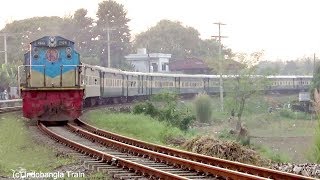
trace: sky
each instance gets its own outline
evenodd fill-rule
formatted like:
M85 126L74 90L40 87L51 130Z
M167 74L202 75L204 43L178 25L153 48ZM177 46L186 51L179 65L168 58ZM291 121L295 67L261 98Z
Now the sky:
M212 23L219 22L227 24L221 28L221 34L228 37L222 39L222 43L236 52L250 53L263 50L265 53L264 60L293 60L304 57L313 57L314 52L320 59L320 1L316 0L227 0L115 0L119 3L123 4L128 13L128 16L131 20L129 26L133 35L137 34L144 31L153 26L162 19L167 19L175 21L180 21L185 26L191 26L198 30L202 39L208 39L218 34L218 26ZM0 29L3 28L5 23L17 20L38 16L64 16L73 14L74 11L80 8L84 8L88 10L89 16L95 18L98 5L102 0L29 0L3 0L0 7Z

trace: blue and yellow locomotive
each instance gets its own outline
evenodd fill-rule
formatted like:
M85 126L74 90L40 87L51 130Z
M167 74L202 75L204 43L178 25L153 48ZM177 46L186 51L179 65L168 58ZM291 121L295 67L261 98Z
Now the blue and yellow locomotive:
M30 43L30 49L25 55L24 65L19 67L19 81L22 100L23 98L23 111L24 117L35 120L56 121L75 119L81 115L83 101L84 89L81 85L80 79L81 69L81 65L79 53L76 52L74 48L74 42L63 38L59 36L46 36Z

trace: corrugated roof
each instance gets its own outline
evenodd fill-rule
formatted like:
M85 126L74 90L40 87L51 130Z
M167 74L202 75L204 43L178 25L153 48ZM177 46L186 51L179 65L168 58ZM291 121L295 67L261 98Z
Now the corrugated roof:
M169 66L170 70L173 71L189 70L196 69L205 69L205 70L209 69L209 68L205 62L197 58L186 58L184 59L179 59L172 61L170 61Z

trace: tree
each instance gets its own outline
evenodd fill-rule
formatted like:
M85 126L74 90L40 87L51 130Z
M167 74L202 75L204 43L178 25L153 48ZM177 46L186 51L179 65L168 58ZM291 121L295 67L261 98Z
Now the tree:
M218 53L219 44L216 40L212 39L203 40L198 36L200 35L198 31L192 27L183 26L181 22L175 21L175 22L168 20L160 20L157 24L146 31L139 34L135 37L134 44L133 46L135 49L144 47L149 49L147 51L153 52L168 53L172 54L172 58L196 57L200 58L211 57L216 57Z
M68 17L64 18L64 24L62 29L63 31L62 33L64 37L71 40L75 42L75 47L77 50L81 55L81 61L89 64L98 65L99 63L97 56L97 49L94 47L96 46L94 40L93 42L94 35L93 31L94 25L93 26L94 22L93 18L87 17L87 10L82 8L77 10L76 10L73 16Z
M69 39L75 42L75 46L76 48L82 56L87 56L91 53L92 49L92 42L93 35L92 31L93 25L93 19L89 17L87 17L87 10L82 8L75 11L73 16L65 18L64 21L63 30L62 34L64 34L65 38Z
M260 61L258 65L257 66L257 74L270 75L276 75L280 74L280 71L283 66L284 68L284 63L281 61L277 61L273 62L269 61Z
M296 71L297 69L297 65L295 61L287 61L285 67L284 65L283 74L288 75L293 75L297 73Z
M9 36L7 39L8 62L10 63L21 64L23 59L23 55L29 48L29 43L37 39L49 34L54 35L61 35L61 30L63 22L63 19L59 17L35 17L31 18L22 20L14 21L12 23L6 24L5 28L0 31L1 32L5 32L12 36ZM0 58L0 62L4 62L2 55ZM0 43L0 49L3 49L3 45L4 44Z
M111 66L119 68L128 68L128 67L124 59L125 55L130 52L131 47L130 40L130 31L127 24L131 20L126 17L128 12L125 10L123 5L119 4L116 1L110 0L107 1L104 1L99 4L98 10L96 15L98 16L97 24L94 31L95 33L97 47L101 63L102 66L107 66L107 59L108 55L107 44L107 34L108 28L113 30L109 30L110 38L110 46Z
M320 67L318 64L317 67L316 66L312 81L311 89L311 93L314 94L315 94L314 90L317 89L319 92L320 90ZM319 102L319 107L320 105L320 100ZM320 108L319 111L318 113L320 113Z
M14 65L8 65L2 64L2 65L0 69L0 92L2 92L4 90L9 88L9 86L16 86L17 84L17 67Z
M249 55L243 53L237 55L238 60L243 64L247 66L239 72L239 74L230 77L226 84L225 90L226 89L230 90L227 96L230 96L230 101L227 107L229 108L230 112L234 112L237 118L237 125L236 130L240 130L242 122L242 117L245 107L247 100L252 96L264 90L267 84L267 79L263 76L256 76L256 68L255 64L257 64L263 55L263 51L258 51L260 52L255 52Z
M136 48L147 47L149 51L153 52L168 53L172 54L172 57L198 56L200 52L201 39L199 37L199 32L195 29L191 27L185 27L179 22L175 22L168 20L162 20L157 23L157 25L153 27L148 30L137 35L134 42L134 47Z

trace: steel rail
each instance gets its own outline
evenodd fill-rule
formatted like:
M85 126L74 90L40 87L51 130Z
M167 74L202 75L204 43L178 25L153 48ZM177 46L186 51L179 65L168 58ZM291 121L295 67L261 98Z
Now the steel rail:
M247 164L242 163L233 161L226 160L214 157L207 156L190 152L175 149L138 140L131 138L123 136L110 132L99 129L84 122L79 119L76 119L75 122L86 129L98 135L131 145L158 152L164 153L170 155L187 159L211 165L217 166L251 174L256 175L263 177L275 179L308 179L312 180L313 178L295 174L280 171L266 168Z
M6 113L10 112L19 111L22 109L22 106L15 106L13 107L6 107L0 108L0 113Z
M202 172L207 174L211 174L214 176L218 176L226 178L237 179L257 179L255 180L262 179L269 179L267 178L258 176L224 168L206 164L181 158L168 155L153 151L127 144L100 136L85 130L69 123L68 122L68 127L73 131L87 138L100 143L107 146L115 147L123 151L123 150L129 152L150 158L160 162L166 162L166 163L192 170L198 172Z
M162 179L187 179L187 178L176 175L149 167L114 156L95 149L91 148L70 140L66 138L61 136L47 128L44 124L40 123L39 122L38 126L40 129L54 139L76 150L77 151L90 156L106 162L111 162L109 163L116 161L118 166L129 169L130 170L134 170L135 172L139 172L144 175L146 175L158 177Z

